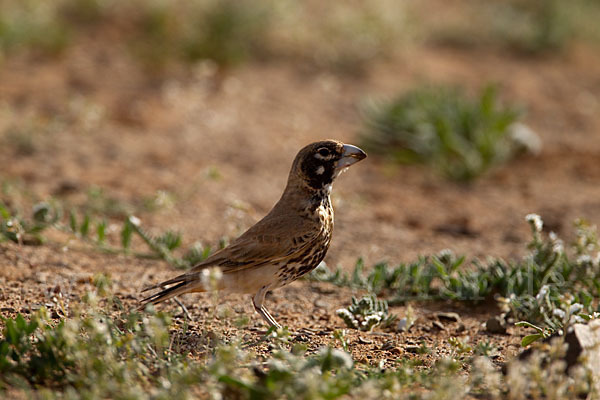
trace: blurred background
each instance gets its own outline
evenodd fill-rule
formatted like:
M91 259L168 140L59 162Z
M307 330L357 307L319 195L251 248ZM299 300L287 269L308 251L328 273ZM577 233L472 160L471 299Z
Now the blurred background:
M41 233L34 221L47 221L51 212L68 227L95 242L121 244L123 220L135 214L149 232L177 231L183 247L214 248L239 234L264 215L279 198L293 157L305 143L331 137L366 148L369 158L339 179L335 186L336 232L327 263L351 266L360 255L369 263L383 260L406 261L447 247L470 256L512 256L522 254L529 230L523 218L528 212L540 213L549 229L569 237L573 220L579 216L596 224L600 219L600 4L597 0L414 1L388 0L355 1L145 0L0 0L0 181L4 239L27 244L64 243L57 233Z

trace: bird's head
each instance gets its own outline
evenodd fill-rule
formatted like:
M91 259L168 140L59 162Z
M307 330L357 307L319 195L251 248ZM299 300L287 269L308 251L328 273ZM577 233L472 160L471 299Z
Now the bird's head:
M290 173L290 181L295 180L300 180L301 184L307 187L311 190L319 190L330 187L335 178L342 172L352 165L363 159L367 156L365 152L358 147L333 140L325 140L310 144L299 151L293 163Z

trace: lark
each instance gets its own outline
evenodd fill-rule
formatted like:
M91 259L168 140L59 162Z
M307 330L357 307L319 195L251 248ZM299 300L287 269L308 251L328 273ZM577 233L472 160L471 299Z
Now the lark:
M225 248L215 253L185 273L174 278L146 288L142 291L160 288L162 290L142 300L141 310L147 304L156 304L185 293L209 291L213 289L253 294L252 301L255 309L268 324L277 328L281 327L265 307L265 296L269 291L285 286L316 268L324 258L330 246L334 224L334 214L330 196L334 180L347 168L365 158L367 154L358 147L333 140L325 140L310 144L300 150L293 162L286 186L280 199L268 214ZM220 269L222 276L215 287L209 288L202 271L214 267Z

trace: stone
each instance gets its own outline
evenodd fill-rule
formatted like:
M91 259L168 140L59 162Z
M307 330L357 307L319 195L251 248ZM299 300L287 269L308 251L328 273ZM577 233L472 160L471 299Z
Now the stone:
M373 342L372 340L359 336L358 340L360 344L372 344Z
M445 330L445 328L443 324L441 322L437 321L433 321L432 323L432 327L439 329L441 331Z
M438 320L443 321L458 322L462 321L458 313L454 312L438 312L434 315L436 316Z
M503 315L497 315L499 316L490 317L486 322L486 328L487 332L498 334L506 334L506 322Z
M569 345L566 356L567 368L570 368L580 362L585 363L587 367L591 370L594 375L594 381L596 386L596 390L600 392L600 320L595 319L586 324L574 324L571 331L567 334L565 340Z

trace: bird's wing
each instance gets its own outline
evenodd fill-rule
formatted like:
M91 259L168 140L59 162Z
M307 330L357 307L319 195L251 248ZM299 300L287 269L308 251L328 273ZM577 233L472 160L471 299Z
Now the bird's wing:
M214 254L193 268L189 273L198 272L208 267L215 266L221 267L223 273L229 273L273 263L281 262L291 259L308 247L323 233L323 227L319 224L308 219L292 215L270 215L261 220L233 242L227 247Z
M194 282L198 281L203 270L210 267L220 267L222 272L227 274L247 269L255 268L269 264L288 261L300 254L323 234L323 226L311 220L294 215L286 214L269 214L249 229L225 248L215 253L189 270L185 273L168 280L143 288L142 292L158 288L164 288L170 285Z

